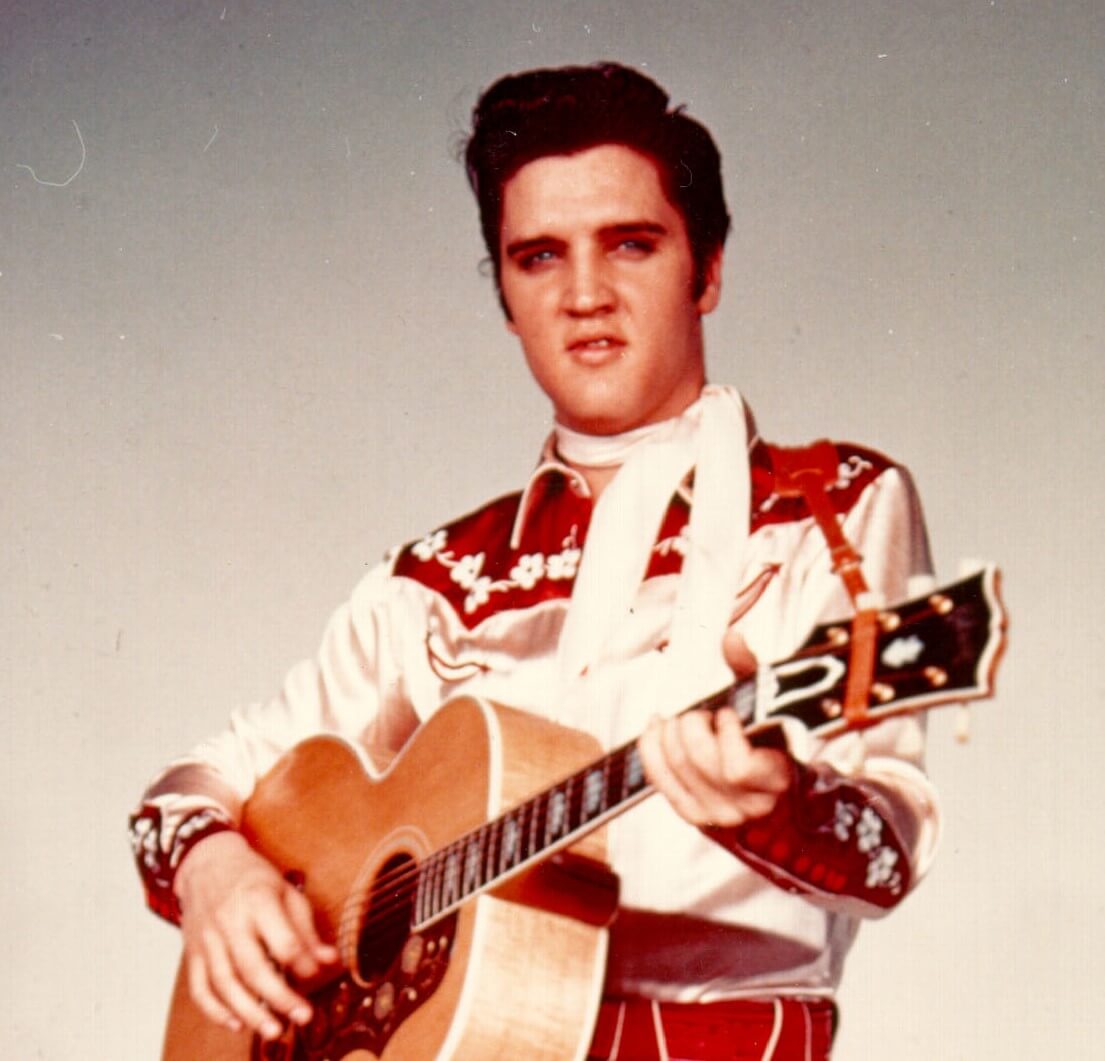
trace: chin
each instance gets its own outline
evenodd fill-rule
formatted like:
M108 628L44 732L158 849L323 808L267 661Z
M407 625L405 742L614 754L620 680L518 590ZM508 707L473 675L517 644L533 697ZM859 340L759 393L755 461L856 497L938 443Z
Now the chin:
M627 420L624 416L617 413L608 413L595 412L583 415L573 416L558 415L557 419L565 426L579 433L600 436L617 434L630 430L637 425Z

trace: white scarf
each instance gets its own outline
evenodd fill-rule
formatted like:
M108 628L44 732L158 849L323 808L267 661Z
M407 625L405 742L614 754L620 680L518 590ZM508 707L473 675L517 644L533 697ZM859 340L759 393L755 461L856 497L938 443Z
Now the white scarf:
M672 618L666 669L684 702L669 704L674 709L718 690L732 678L721 651L722 638L733 608L749 529L750 487L747 420L742 397L732 388L707 385L698 400L676 418L610 438L581 435L557 425L557 443L562 456L575 463L592 466L622 465L595 506L558 651L558 675L563 695L584 671L604 660L617 627L628 617L645 573L657 533L672 496L689 471L694 468L694 494L681 577Z

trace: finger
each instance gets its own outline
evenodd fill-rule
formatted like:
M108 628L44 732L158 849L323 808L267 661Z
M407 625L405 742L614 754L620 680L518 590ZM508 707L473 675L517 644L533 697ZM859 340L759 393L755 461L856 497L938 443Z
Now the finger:
M720 712L717 719L719 744L722 760L722 770L727 785L734 796L732 807L735 816L725 820L724 824L738 824L743 821L766 816L773 811L780 796L793 781L793 771L787 754L777 750L755 748L748 743L740 723L734 713Z
M246 987L222 939L213 935L209 940L205 952L207 978L212 992L220 1004L229 1011L240 1024L268 1038L276 1038L281 1032L280 1024L258 999L256 993Z
M675 720L677 725L662 732L662 747L673 775L686 796L676 803L682 814L695 824L736 825L745 820L771 813L778 795L789 783L790 772L786 757L779 753L754 749L748 743L737 715L730 709L724 709L711 716L704 712L692 712Z
M756 658L749 648L744 638L734 627L730 626L723 637L722 644L722 651L727 663L737 678L747 678L756 672L758 664Z
M284 906L288 919L300 942L301 953L290 960L292 967L297 976L308 977L318 971L319 964L333 964L338 960L339 954L337 948L322 941L319 936L315 924L313 909L308 899L296 889L289 886L284 895Z
M310 973L317 970L310 944L304 940L297 924L291 914L291 904L298 893L290 886L282 886L272 889L267 889L254 897L250 910L252 926L268 954L277 964L287 965L297 961L305 961L311 965ZM313 924L310 931L314 936Z
M678 718L678 727L665 743L665 750L670 754L674 774L698 809L691 819L695 824L733 825L743 817L740 803L743 791L739 772L728 776L721 735L714 728L714 718L703 712L696 712ZM736 746L729 754L739 756L743 735L738 732Z
M214 995L208 980L207 963L200 955L193 953L186 957L186 967L189 990L192 1000L207 1018L234 1031L240 1031L243 1023Z
M639 740L638 744L643 768L652 785L667 798L677 813L685 819L695 824L701 824L708 819L702 807L683 783L672 761L669 749L672 739L668 731L674 722L654 720ZM682 759L683 751L676 747L676 757Z
M739 785L751 792L757 791L776 795L784 791L791 781L791 771L787 756L780 750L753 747L748 741L736 713L728 708L717 713L716 722L722 773L727 782L732 785Z
M246 939L231 948L231 959L237 974L237 980L248 992L274 1015L289 1018L300 1025L310 1020L311 1006L308 1000L291 987L282 969L274 965L270 954L256 939Z

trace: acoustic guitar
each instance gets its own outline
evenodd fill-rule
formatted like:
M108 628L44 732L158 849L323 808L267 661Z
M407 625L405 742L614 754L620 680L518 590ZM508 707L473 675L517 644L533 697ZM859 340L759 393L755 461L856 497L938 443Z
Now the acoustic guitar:
M379 778L370 778L352 747L334 737L313 737L289 751L259 783L244 809L242 829L249 841L307 895L316 910L320 932L341 951L340 970L317 982L300 985L315 1007L312 1022L273 1041L216 1026L192 1004L182 966L174 991L163 1061L420 1061L437 1058L561 1061L585 1056L602 991L608 925L617 908L617 879L605 863L602 825L651 795L634 741L603 754L592 737L529 714L475 698L457 698L432 715ZM752 740L762 740L788 718L827 738L896 715L990 696L1007 629L995 568L880 613L870 705L860 720L842 708L850 646L848 622L820 625L797 653L685 710L735 705Z

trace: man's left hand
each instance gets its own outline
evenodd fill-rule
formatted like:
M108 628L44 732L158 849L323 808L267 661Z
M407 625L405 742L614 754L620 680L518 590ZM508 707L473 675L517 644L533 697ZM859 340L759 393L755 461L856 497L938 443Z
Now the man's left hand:
M788 756L780 750L753 747L745 736L736 712L729 707L715 712L693 711L668 719L654 719L638 742L643 765L650 782L666 797L679 815L696 826L732 826L770 814L795 775ZM739 678L755 671L755 660L740 636L730 631L722 645L727 660Z

